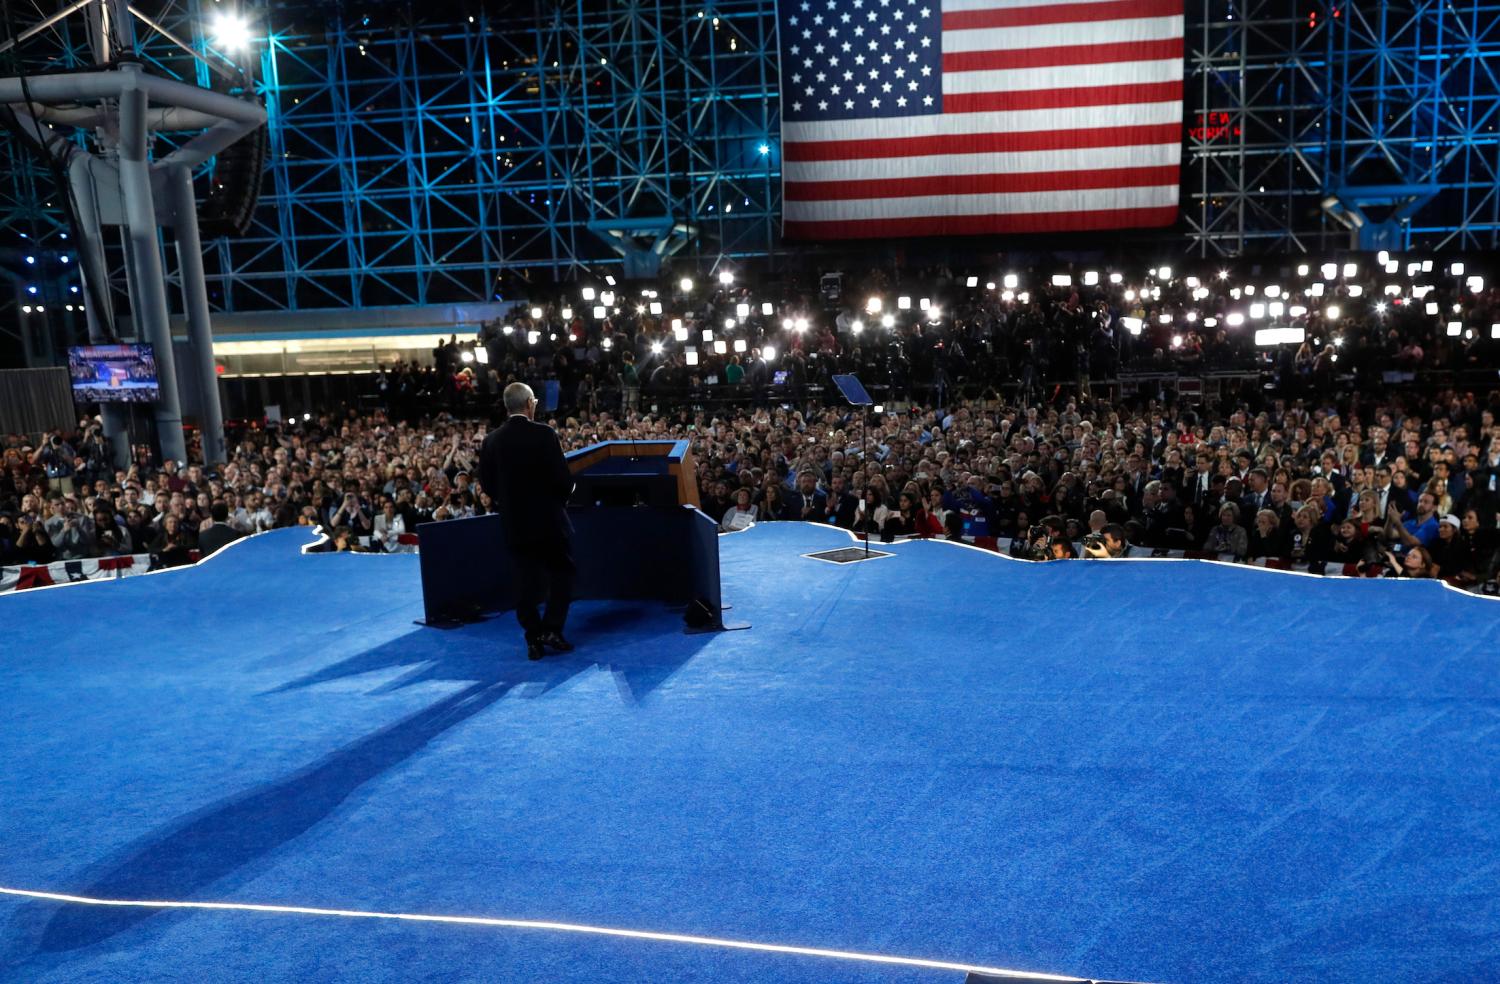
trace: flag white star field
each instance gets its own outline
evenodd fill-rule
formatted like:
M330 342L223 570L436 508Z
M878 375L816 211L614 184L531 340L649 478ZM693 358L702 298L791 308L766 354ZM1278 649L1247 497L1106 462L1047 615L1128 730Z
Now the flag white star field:
M1177 217L1183 109L1183 0L795 0L779 0L785 237L823 239L1078 231L1170 225Z

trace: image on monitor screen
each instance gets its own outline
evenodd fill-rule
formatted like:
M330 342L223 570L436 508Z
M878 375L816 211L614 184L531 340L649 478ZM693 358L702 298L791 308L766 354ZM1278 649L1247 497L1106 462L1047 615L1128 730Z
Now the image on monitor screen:
M152 346L145 344L117 344L74 347L69 348L69 370L75 402L152 402L159 398L158 374Z

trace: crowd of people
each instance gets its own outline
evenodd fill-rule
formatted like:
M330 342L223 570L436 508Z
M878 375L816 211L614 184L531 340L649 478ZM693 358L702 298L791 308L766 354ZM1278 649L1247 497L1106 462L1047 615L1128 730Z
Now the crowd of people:
M806 279L794 272L776 285L741 283L728 273L708 282L664 279L652 287L576 286L517 304L511 318L485 325L476 338L450 338L425 362L394 366L377 383L398 417L419 413L436 402L461 415L494 405L508 380L526 381L541 396L550 382L562 412L657 406L797 402L828 392L833 373L855 373L883 401L945 406L956 401L1001 398L1017 406L1035 405L1059 384L1081 399L1122 374L1239 374L1248 390L1267 384L1290 399L1341 390L1370 392L1389 380L1436 372L1455 374L1500 366L1500 288L1461 263L1378 256L1347 262L1287 261L1280 267L1174 269L1162 266L1128 275L1078 264L1037 267L987 278L935 267L901 279L876 269L862 276ZM1295 341L1273 344L1258 335L1270 328Z
M1133 407L1064 394L1025 406L980 397L869 415L866 436L856 410L830 405L737 407L652 413L630 408L578 409L552 419L566 450L612 439L687 439L694 450L703 509L729 531L768 521L828 522L874 538L930 536L1001 545L1026 558L1121 556L1169 549L1245 561L1264 558L1322 569L1404 577L1438 577L1475 590L1494 590L1500 505L1500 394L1450 391L1425 400L1413 394L1317 401L1277 398L1211 413L1149 400ZM475 480L479 444L493 421L443 412L416 416L352 408L277 427L256 427L234 435L226 464L112 467L97 421L84 419L75 433L51 433L35 444L12 434L0 448L0 564L34 563L148 552L165 564L183 563L242 534L296 525L323 527L331 550L391 550L421 523L482 514L493 506Z

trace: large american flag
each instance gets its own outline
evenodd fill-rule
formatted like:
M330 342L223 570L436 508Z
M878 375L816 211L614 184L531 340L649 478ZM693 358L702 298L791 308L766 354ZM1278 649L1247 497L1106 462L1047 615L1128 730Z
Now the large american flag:
M1095 230L1172 224L1177 214L1183 104L1183 0L779 0L785 236L818 239Z

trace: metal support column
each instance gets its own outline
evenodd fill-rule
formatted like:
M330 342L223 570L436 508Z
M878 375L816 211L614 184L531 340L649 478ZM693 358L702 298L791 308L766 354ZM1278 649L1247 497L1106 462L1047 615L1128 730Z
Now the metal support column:
M147 157L146 124L147 95L138 78L124 87L120 100L119 168L126 223L140 293L132 298L135 318L142 334L154 347L161 395L154 408L163 459L187 460L162 261L157 240L157 226ZM124 64L119 70L139 77L139 66Z
M112 323L107 323L109 292L101 227L90 157L78 154L69 162L68 175L77 212L79 243L78 259L83 288L84 308L90 343L105 344L115 341ZM130 461L130 438L126 408L116 403L101 403L101 416L104 435L109 442L112 462L116 468L128 468Z
M173 211L180 280L193 364L200 390L202 449L205 463L216 464L226 461L224 432L219 384L213 353L212 331L191 170L184 166L175 166L167 174Z

